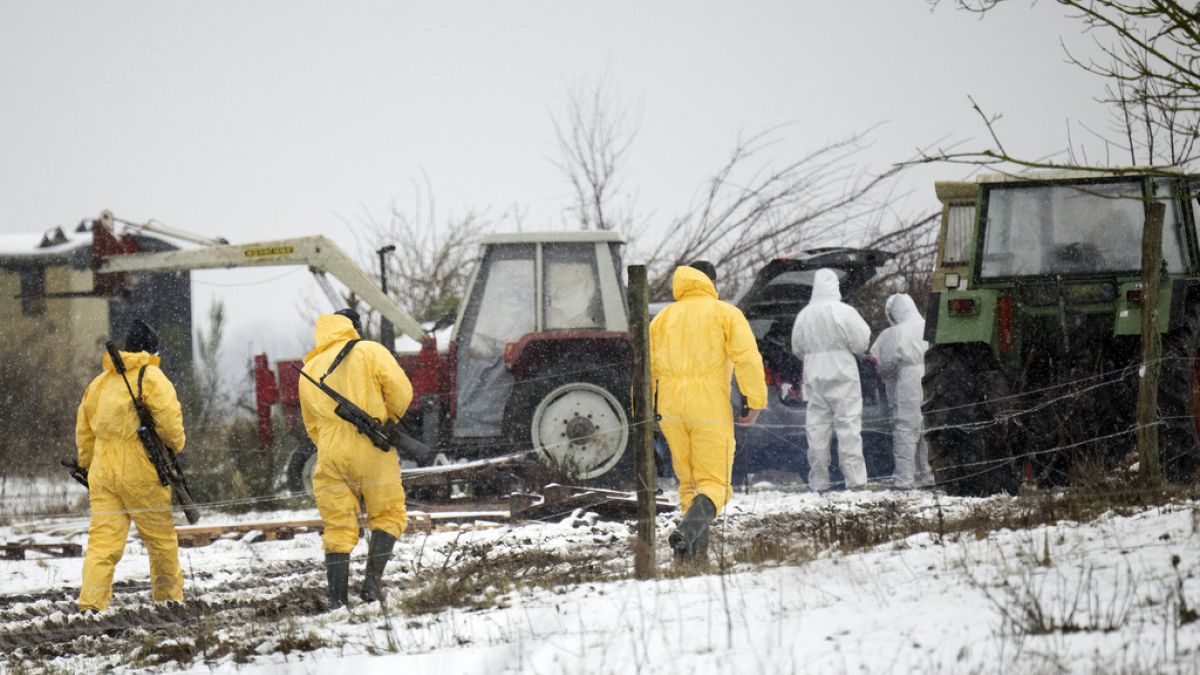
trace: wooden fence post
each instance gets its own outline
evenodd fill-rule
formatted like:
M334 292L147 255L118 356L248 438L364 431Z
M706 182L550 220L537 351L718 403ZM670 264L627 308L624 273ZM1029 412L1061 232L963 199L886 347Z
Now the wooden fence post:
M656 577L655 536L656 518L655 479L656 471L653 444L654 421L653 416L651 370L649 348L648 287L646 266L631 264L628 268L628 290L629 328L632 355L631 430L630 440L633 445L638 506L637 536L635 546L635 576L639 579L651 579Z
M1143 486L1148 490L1162 490L1162 472L1159 459L1157 394L1161 362L1161 337L1158 329L1162 250L1162 235L1165 207L1162 202L1150 200L1146 204L1142 251L1141 353L1142 359L1140 383L1137 402L1137 441L1139 457L1139 473Z

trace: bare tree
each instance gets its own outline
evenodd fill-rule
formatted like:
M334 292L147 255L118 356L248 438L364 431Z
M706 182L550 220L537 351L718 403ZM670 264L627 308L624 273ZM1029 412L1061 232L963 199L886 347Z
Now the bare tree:
M395 244L395 251L386 257L389 294L419 321L434 321L456 311L467 282L481 235L493 225L492 219L485 214L469 210L462 215L445 219L439 217L432 187L427 176L415 185L413 205L406 209L394 202L385 221L366 213L359 217L352 228L358 238L362 255L374 263L366 268L378 270L376 251L383 246ZM354 306L355 298L347 297L348 304Z
M862 168L861 156L874 129L851 135L780 163L769 162L769 151L784 141L785 125L737 139L726 160L703 186L694 202L681 215L670 219L663 233L651 242L646 223L635 214L633 197L626 192L620 179L638 130L605 78L596 83L567 89L564 109L554 120L560 155L555 162L572 186L573 204L571 211L582 229L621 230L635 252L650 265L651 297L657 300L669 299L672 270L678 265L704 258L720 267L722 293L735 294L766 261L781 254L819 244L859 244L883 232L903 227L901 219L868 236L869 224L894 202L893 178L903 170L898 164L876 173Z
M568 88L564 98L564 108L560 115L552 117L559 146L559 159L554 161L571 183L573 204L569 211L582 230L620 230L627 234L634 223L633 197L622 193L621 171L638 132L638 125L632 120L607 77L593 84L578 84Z
M1081 57L1064 47L1068 60L1084 71L1108 81L1101 102L1112 106L1115 121L1109 135L1088 129L1101 140L1106 149L1105 158L1090 157L1082 150L1070 146L1060 159L1023 159L1006 150L995 128L1000 115L987 115L972 99L972 105L992 135L993 147L985 150L962 152L940 151L923 154L921 161L945 161L990 165L1009 162L1032 168L1091 168L1116 162L1162 167L1187 165L1195 160L1196 139L1200 136L1200 3L1190 8L1175 0L1053 0L1081 23L1082 30L1092 36L1099 57ZM957 8L982 14L992 11L1009 0L953 0ZM1120 150L1120 159L1113 158L1110 148ZM942 0L930 0L931 6L937 7Z
M884 309L887 296L895 292L906 292L921 306L931 289L937 231L941 215L940 210L903 221L898 225L890 220L880 219L867 231L864 248L884 250L894 253L895 257L862 288L855 292L853 302L876 333L889 325Z
M194 398L190 403L192 408L194 424L199 429L207 430L227 415L229 406L221 390L220 358L225 326L225 314L223 301L214 298L209 310L209 320L207 333L197 332L196 337L198 363L194 369Z
M878 173L862 168L861 154L869 145L870 130L825 145L776 166L759 158L767 149L781 140L781 127L738 140L723 166L709 179L696 203L683 215L673 220L665 235L651 248L648 256L653 273L651 292L658 299L669 297L671 269L695 259L709 259L721 269L722 289L732 293L745 284L765 261L788 252L819 245L865 244L870 224L885 216L894 200L892 179L902 170L898 164ZM901 226L898 222L885 230Z

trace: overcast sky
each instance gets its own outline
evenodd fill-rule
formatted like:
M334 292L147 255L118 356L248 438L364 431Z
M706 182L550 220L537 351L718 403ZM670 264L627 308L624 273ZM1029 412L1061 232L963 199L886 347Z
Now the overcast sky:
M174 227L242 242L324 233L353 249L346 222L367 211L383 217L392 202L412 203L413 181L427 174L443 215L484 208L494 215L516 207L526 229L564 227L570 187L552 162L557 152L552 118L568 86L607 79L639 126L624 183L653 227L682 212L742 135L790 122L773 153L781 160L879 124L863 164L883 168L942 138L982 149L987 133L966 99L970 95L991 112L1004 113L999 127L1014 151L1041 156L1065 147L1069 121L1104 128L1108 113L1094 101L1103 84L1065 63L1059 40L1086 47L1078 27L1049 2L1008 6L984 19L944 7L932 13L924 0L873 0L758 2L335 2L0 2L0 234L74 224L107 208L129 221L156 218ZM302 355L310 338L299 306L318 289L305 271L265 270L195 273L196 314L204 315L213 296L226 299L230 316L230 359L265 349L281 355ZM914 170L899 186L912 212L935 207L932 179L963 177L960 166Z

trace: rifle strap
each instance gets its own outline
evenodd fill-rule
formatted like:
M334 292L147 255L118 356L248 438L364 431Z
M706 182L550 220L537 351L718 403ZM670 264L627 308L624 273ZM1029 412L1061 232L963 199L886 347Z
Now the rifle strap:
M361 340L357 339L353 339L346 343L337 355L325 373L320 377L320 383L324 384L325 379L336 369L353 348Z
M144 374L146 369L146 365L143 365L139 370L137 382L137 399L141 402L143 399L143 382Z

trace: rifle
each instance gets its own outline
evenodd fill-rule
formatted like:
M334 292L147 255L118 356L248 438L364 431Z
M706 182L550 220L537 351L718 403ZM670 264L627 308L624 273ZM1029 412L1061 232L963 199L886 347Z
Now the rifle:
M86 488L90 489L88 478L88 471L80 466L77 461L71 460L60 460L61 465L69 469L69 475Z
M306 379L332 399L336 404L334 412L339 418L352 424L359 433L367 437L375 447L386 453L394 447L398 452L402 450L420 465L428 465L433 461L434 451L428 446L405 433L397 420L389 420L381 422L323 382L316 380L293 363L291 367Z
M189 524L195 524L200 518L200 513L196 508L174 452L166 448L156 432L152 414L142 399L135 395L127 379L125 366L117 349L112 341L106 341L105 347L117 371L122 377L136 410L139 421L137 435L153 466L162 485L171 487L176 500L182 508Z

